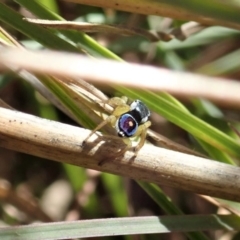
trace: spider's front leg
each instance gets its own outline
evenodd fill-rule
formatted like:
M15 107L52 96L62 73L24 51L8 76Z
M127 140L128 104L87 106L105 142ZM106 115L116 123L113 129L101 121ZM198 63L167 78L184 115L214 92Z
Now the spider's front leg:
M118 152L116 156L120 156L124 154L126 152L131 150L132 151L133 151L135 157L136 157L139 151L143 146L145 142L147 133L147 129L151 126L151 122L149 121L148 121L143 124L139 126L136 132L132 137L140 137L140 140L135 147L132 147L132 140L129 138L123 138L123 140L126 145L126 147L120 151Z
M129 110L129 107L122 98L113 98L109 100L109 104L115 108L110 116L109 116L103 121L94 129L92 131L82 143L82 148L85 144L93 134L94 134L99 130L105 126L105 125L109 123L113 126L111 127L115 127L118 117Z
M140 140L136 146L136 147L133 148L134 156L138 156L137 155L139 151L143 146L145 142L147 133L147 129L151 126L151 122L149 121L148 121L143 124L139 126L137 132L133 135L135 136L139 136L140 138Z
M113 122L117 121L116 120L116 117L113 115L111 115L108 117L103 121L94 129L93 129L89 135L87 137L82 143L82 147L84 147L84 146L91 136L96 133L96 132L102 128L107 124Z

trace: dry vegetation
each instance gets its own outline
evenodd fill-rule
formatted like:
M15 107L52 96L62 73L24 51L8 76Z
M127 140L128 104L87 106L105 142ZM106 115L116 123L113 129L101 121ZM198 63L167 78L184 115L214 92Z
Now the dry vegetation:
M174 2L171 6L161 1L157 3L143 0L136 4L112 1L47 1L47 10L35 1L16 0L0 2L0 68L0 107L0 220L3 227L0 231L1 239L60 239L98 237L129 239L202 239L238 239L240 206L240 181L239 166L240 152L239 131L240 87L239 54L240 20L237 13L240 7L215 1L211 3L204 1L193 4L186 2L184 7ZM143 100L151 110L151 125L145 145L135 159L131 151L117 158L115 153L125 146L122 140L114 135L115 131L111 126L104 127L102 136L99 132L82 148L82 143L94 127L113 111L107 101L110 97L122 95ZM37 221L48 223L35 227L23 226ZM135 218L135 216L160 216L160 218L151 217ZM51 222L64 221L58 225ZM10 228L20 224L19 228Z

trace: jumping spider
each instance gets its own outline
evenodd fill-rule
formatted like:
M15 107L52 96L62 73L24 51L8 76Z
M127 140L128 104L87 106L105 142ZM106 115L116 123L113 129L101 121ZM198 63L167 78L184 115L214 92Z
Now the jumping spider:
M147 107L142 101L138 100L133 101L130 105L127 102L127 97L117 98L119 97L116 97L109 99L108 104L114 108L113 112L91 132L85 140L84 143L97 131L105 125L109 123L115 128L118 136L122 138L124 142L127 146L123 150L119 152L119 155L123 154L127 151L130 150L134 151L134 155L136 156L138 152L143 146L146 138L147 130L151 125L151 123L148 119L150 115L150 111ZM140 140L136 146L136 147L132 148L132 141L128 138L140 136Z

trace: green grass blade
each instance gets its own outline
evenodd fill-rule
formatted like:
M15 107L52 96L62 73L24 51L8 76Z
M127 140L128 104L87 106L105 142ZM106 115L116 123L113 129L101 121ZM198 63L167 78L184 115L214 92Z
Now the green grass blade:
M96 124L86 112L82 109L74 102L74 98L73 95L69 94L69 93L68 89L65 89L65 87L54 80L55 79L50 77L44 76L39 76L39 80L53 93L58 97L67 109L69 109L74 115L82 125L91 129L95 127L97 125Z
M176 232L181 232L211 230L216 230L220 229L227 230L240 230L240 222L239 217L231 215L190 215L188 216L172 216L150 217L115 218L109 219L86 220L71 222L63 222L43 224L37 224L4 228L0 228L0 238L6 240L14 239L17 240L23 239L28 240L33 240L46 239L50 240L57 239L67 239L108 236L142 234L163 233Z
M111 201L111 205L113 206L115 214L117 217L121 217L128 216L128 204L126 192L124 188L123 187L123 179L120 177L112 174L102 173L101 176L102 181L108 193L109 197Z
M76 47L55 35L48 30L30 23L26 22L21 15L16 12L2 3L0 3L0 20L4 22L22 33L30 38L31 38L37 41L43 45L53 49L64 50L69 51L73 51L75 52L79 50Z
M50 9L55 12L58 13L59 13L59 10L58 5L56 1L57 0L36 0L45 6L49 9Z
M148 194L166 213L173 215L180 215L184 213L177 207L177 206L173 204L170 198L166 196L166 194L159 188L156 185L144 182L137 181L138 183ZM190 233L187 233L188 238L194 240L198 239L199 240L204 240L208 239L203 233L199 232L194 232Z
M140 181L137 181L137 182L148 194L167 214L172 215L179 215L184 213L175 205L173 203L170 198L166 197L166 196L161 189L156 186L156 185Z
M201 146L209 155L211 157L214 159L215 159L224 163L235 165L236 165L233 159L227 155L227 154L216 148L206 142L203 141L196 137L196 139ZM177 100L169 94L165 93L161 93L160 96L171 103L175 104L178 107L187 113L190 113L187 108L183 105Z
M118 60L122 60L116 55L110 51L106 48L103 47L90 37L88 35L81 32L63 30L59 30L62 34L77 44L81 47L86 51L95 56L101 56L107 58ZM26 0L16 0L14 1L18 3L26 8L40 18L44 19L53 20L64 20L62 17L51 11L42 5L41 3L34 0L30 1Z

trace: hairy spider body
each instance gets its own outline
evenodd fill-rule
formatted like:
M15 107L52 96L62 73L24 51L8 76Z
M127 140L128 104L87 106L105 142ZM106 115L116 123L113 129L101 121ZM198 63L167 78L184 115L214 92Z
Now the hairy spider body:
M144 144L148 128L150 127L151 123L148 119L150 115L150 111L147 107L142 101L138 100L133 101L129 106L127 103L127 98L125 97L121 98L116 97L109 99L108 104L112 106L114 109L111 115L109 116L94 129L84 141L85 143L94 133L100 129L109 122L115 128L118 136L121 137L126 144L126 148L119 152L118 154L123 154L129 150L133 150L136 157L138 151L141 149ZM135 137L140 136L140 140L136 147L132 148L132 142L130 139L131 137Z

